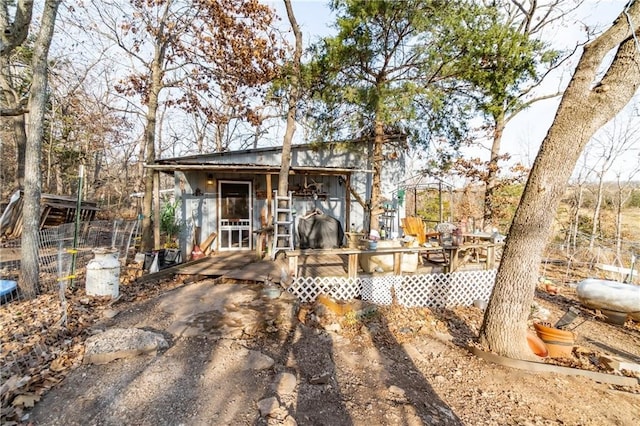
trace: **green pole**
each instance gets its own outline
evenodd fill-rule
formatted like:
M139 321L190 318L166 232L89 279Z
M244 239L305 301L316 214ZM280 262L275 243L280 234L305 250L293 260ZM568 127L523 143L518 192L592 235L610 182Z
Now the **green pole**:
M84 166L81 164L79 168L78 184L77 195L75 223L74 236L73 242L72 257L72 261L70 279L70 288L74 287L74 281L77 257L78 240L80 221L81 210L82 194L83 181L84 173Z

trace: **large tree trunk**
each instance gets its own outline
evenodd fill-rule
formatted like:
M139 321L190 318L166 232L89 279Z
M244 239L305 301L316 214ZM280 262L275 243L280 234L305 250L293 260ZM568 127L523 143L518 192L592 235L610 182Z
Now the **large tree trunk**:
M631 99L640 83L640 59L634 38L630 31L628 22L640 22L640 3L633 1L628 9L616 19L612 27L586 46L572 78L560 104L553 123L542 143L511 226L493 291L480 332L481 341L491 350L501 355L524 360L532 357L526 341L526 327L543 252L557 208L573 169L585 145L595 132L618 113ZM616 56L597 85L597 74L607 55L613 49Z
M16 187L22 188L24 185L26 158L27 134L26 135L25 116L21 115L12 118L12 124L16 147L16 151L17 157L15 183Z
M10 116L5 119L7 123L9 123L12 130L16 153L16 165L15 174L13 179L16 188L22 188L24 185L25 161L26 143L27 137L25 127L25 117L23 112L19 114ZM13 88L14 83L11 77L11 69L8 57L2 56L0 60L0 86L3 92L0 98L4 108L19 111L23 109L20 103L19 95Z
M372 180L372 187L370 207L370 230L379 230L379 218L381 214L381 194L382 190L381 185L381 177L383 166L384 157L383 156L384 132L383 122L377 117L374 123L374 136L372 158L373 173Z
M494 223L494 194L497 182L497 176L499 169L498 164L498 160L500 153L501 142L505 124L504 109L499 115L494 118L494 128L490 159L488 165L486 185L484 200L484 221L483 226L485 229L493 227Z
M144 145L145 161L146 165L153 165L156 159L155 139L156 133L156 127L159 104L159 97L162 86L163 73L162 62L164 58L165 50L164 46L157 46L153 62L151 65L151 86L147 103L146 125L144 135ZM144 192L142 210L141 245L141 251L149 251L158 247L154 247L153 220L152 222L153 206L153 192L154 172L148 168L143 174Z
M296 122L295 122L300 89L299 85L300 69L300 64L302 52L302 35L295 17L290 0L284 0L288 18L295 36L295 47L290 80L291 81L288 100L288 107L286 123L286 129L283 141L281 164L279 173L278 194L284 197L288 192L288 183L291 159L291 148L292 140L296 127Z
M142 211L143 218L142 222L141 251L149 251L155 248L153 238L152 220L153 208L153 170L147 169L144 174L143 180L144 184L144 191ZM158 107L158 91L152 89L148 103L147 120L144 139L145 151L145 161L146 165L152 165L155 161L155 145L156 119Z
M34 298L38 291L39 274L38 253L38 241L40 220L41 174L42 142L44 130L44 118L47 106L48 54L55 26L55 21L60 0L47 0L45 4L40 29L34 47L32 63L33 75L29 100L29 123L27 137L24 196L23 205L23 223L21 255L20 288L26 298Z
M14 178L15 186L21 189L24 185L25 169L25 160L27 140L25 125L24 109L20 102L21 93L17 92L19 83L13 82L10 66L10 57L14 49L22 44L28 36L33 8L33 0L18 0L12 9L14 14L13 18L9 17L10 12L9 7L14 5L9 2L3 2L0 8L0 26L5 30L0 32L0 79L0 84L3 92L0 98L4 100L6 109L10 110L11 120L15 141L17 154L16 173Z

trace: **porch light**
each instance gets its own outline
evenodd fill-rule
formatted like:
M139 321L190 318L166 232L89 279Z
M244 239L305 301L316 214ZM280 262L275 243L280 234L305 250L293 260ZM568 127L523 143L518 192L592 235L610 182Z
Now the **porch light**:
M209 185L213 185L214 181L214 178L212 173L209 173L207 176L207 184Z

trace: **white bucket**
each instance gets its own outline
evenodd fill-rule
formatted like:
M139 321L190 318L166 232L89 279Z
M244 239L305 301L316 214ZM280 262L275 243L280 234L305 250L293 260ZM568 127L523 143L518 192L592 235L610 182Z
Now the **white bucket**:
M87 295L98 296L111 296L113 299L119 296L119 290L120 263L117 257L118 250L109 248L100 248L93 250L94 258L87 264L86 271L86 291Z

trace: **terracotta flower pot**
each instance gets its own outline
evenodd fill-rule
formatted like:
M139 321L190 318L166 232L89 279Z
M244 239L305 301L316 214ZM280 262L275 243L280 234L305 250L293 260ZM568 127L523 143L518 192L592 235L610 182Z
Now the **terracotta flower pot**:
M532 352L536 355L543 358L547 357L549 353L547 348L544 342L538 337L536 333L532 331L527 331L527 342Z
M534 323L534 327L537 335L544 343L548 351L548 355L553 358L566 357L571 357L573 349L575 345L575 336L572 332L558 329L538 323Z

